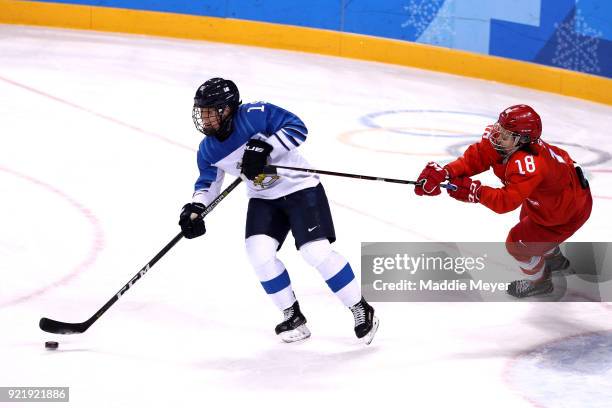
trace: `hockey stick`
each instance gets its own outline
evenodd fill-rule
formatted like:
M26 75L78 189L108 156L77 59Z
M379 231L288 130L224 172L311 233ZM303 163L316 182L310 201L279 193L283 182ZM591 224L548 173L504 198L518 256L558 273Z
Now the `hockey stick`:
M122 296L144 275L177 243L183 238L183 233L179 232L163 249L152 258L149 262L103 306L92 316L86 321L79 323L66 323L42 317L39 323L39 328L46 332L58 334L75 334L84 332L95 322ZM239 185L242 180L241 178L237 178L207 206L201 217L204 217L208 214L233 190Z
M367 180L379 181L403 184L420 185L421 183L417 181L406 180L380 177L337 172L322 170L301 168L275 165L267 165L264 170L266 174L270 173L275 174L277 169L282 169L291 170L315 174L329 175ZM457 190L457 188L454 184L448 183L446 184L441 184L440 187L453 191Z

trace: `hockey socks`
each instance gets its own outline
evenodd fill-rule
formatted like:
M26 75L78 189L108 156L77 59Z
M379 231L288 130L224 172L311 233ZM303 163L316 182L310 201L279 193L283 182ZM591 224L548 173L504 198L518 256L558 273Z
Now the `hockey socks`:
M284 265L276 256L276 249L279 243L274 239L264 235L257 235L249 237L246 241L246 247L250 262L261 284L265 291L274 303L280 310L284 310L292 306L296 300L291 285L291 281L288 273Z
M308 263L317 269L331 290L342 301L345 306L351 307L361 300L361 290L350 265L343 256L332 250L331 246L327 240L317 240L303 245L300 249L301 254Z

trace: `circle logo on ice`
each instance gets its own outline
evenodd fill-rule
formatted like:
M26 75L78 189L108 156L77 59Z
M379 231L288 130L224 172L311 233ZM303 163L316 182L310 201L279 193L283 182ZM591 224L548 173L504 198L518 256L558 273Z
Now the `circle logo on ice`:
M531 401L541 407L584 407L607 406L612 399L612 388L597 386L599 384L612 384L612 331L586 333L564 338L550 343L546 343L518 356L508 365L505 376L509 384Z
M362 124L370 128L378 128L405 135L417 136L448 138L475 137L480 136L486 123L493 123L497 118L496 114L461 111L433 110L419 109L405 109L401 110L392 110L370 113L362 116L360 120ZM454 132L440 132L440 128L449 129L458 129ZM483 123L483 117L489 122ZM433 123L438 128L431 128Z

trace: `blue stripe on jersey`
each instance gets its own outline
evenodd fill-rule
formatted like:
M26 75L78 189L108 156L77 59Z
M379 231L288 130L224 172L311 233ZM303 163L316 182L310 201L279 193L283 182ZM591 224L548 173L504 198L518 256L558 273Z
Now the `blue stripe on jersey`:
M347 261L347 264L336 274L326 281L327 284L334 293L339 291L351 282L355 277L351 267Z
M299 140L303 142L304 141L306 140L306 136L304 132L300 130L294 128L288 127L284 127L282 130L288 135L292 136L294 138Z
M278 292L286 288L291 284L289 275L286 269L282 273L273 279L266 281L260 281L263 287L267 294L273 294Z
M282 133L285 138L291 142L294 146L298 147L299 145L299 143L291 136L282 130L281 131Z

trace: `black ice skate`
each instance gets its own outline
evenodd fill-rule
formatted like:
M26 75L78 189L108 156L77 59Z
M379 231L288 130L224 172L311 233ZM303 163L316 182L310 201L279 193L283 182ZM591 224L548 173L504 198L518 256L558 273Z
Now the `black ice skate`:
M372 341L379 325L379 321L378 317L374 315L374 308L366 302L366 300L362 297L360 301L350 308L355 320L355 334L359 339L363 339L365 343L369 345Z
M551 293L554 289L551 277L548 267L543 278L535 281L526 280L517 280L510 283L507 290L507 294L517 298L523 298L531 296L543 295Z
M554 275L561 275L561 276L573 274L574 273L573 269L570 269L570 261L562 253L558 245L550 255L545 256L545 264L548 269L552 272L558 272Z
M289 343L308 338L311 334L306 325L307 320L300 310L298 301L295 301L293 305L283 311L284 317L284 321L277 325L275 329L276 334L279 335L284 342Z

